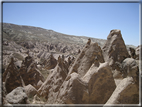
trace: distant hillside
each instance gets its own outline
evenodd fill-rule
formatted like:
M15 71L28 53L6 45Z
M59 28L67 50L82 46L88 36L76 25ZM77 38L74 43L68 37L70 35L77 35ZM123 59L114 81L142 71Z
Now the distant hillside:
M44 29L42 28L29 26L15 25L16 24L3 23L3 39L11 40L12 41L16 41L14 42L18 43L26 41L39 42L39 41L42 42L46 42L57 43L61 42L61 43L63 42L69 44L71 43L76 44L85 44L87 41L89 37L77 36L69 35L56 32L56 31ZM104 44L106 40L103 39L91 38L92 42L98 42L100 46L104 46L102 45Z

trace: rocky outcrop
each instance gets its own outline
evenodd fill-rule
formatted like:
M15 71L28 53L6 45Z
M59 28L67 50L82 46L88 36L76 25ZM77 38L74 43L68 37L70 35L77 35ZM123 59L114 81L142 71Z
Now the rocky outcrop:
M121 67L122 65L122 71L121 71L123 75L124 78L128 76L133 77L133 79L138 81L139 73L139 68L137 63L136 60L135 60L131 58L126 58L122 63Z
M114 70L115 68L115 62L119 62L121 63L125 58L129 57L129 55L125 45L124 41L122 37L121 32L120 30L111 30L109 36L108 34L107 40L103 48L102 49L105 61L109 62L109 64Z
M56 64L57 66L57 60L53 57L52 53L47 61L45 60L43 63L43 64L47 70L49 70L55 68Z
M79 74L78 74L74 72L67 76L67 77L60 88L57 98L56 103L71 104L105 104L106 102L109 98L115 89L116 86L113 78L111 70L108 64L106 63L102 63L98 68L94 63L92 66L89 70L84 76L85 77L80 78ZM111 84L108 84L109 83Z
M101 64L97 69L98 70L94 70L96 69L95 64L94 65L91 69L90 72L88 70L87 74L87 76L89 72L89 75L90 73L91 75L93 71L93 76L92 74L91 77L88 84L89 94L90 95L89 98L89 103L92 104L105 104L106 102L109 98L115 89L116 87L115 82L113 78L113 74L112 74L110 66L109 67L108 63L103 63L105 64Z
M122 63L120 66L121 68L120 70L122 74L123 78L117 86L115 90L107 102L106 105L109 104L138 104L139 102L139 71L138 64L137 64L135 59L131 58L126 58Z
M101 47L97 45L99 44L96 43L92 43L94 44L86 44L86 45L79 55L77 57L74 63L70 69L69 73L70 75L73 71L74 72L78 73L81 77L84 76L94 62L94 61L96 57L98 61L102 63L104 62L104 59L102 53Z
M41 80L43 83L44 79L44 78L41 73L37 68L36 64L33 60L31 56L27 56L23 62L22 61L22 65L20 69L19 69L21 76L22 77L25 84L26 85L30 84L34 86L35 87L36 87L38 82Z
M39 95L46 98L47 100L48 98L48 102L53 103L55 99L53 99L57 96L57 92L59 91L61 85L65 79L67 75L68 71L68 69L65 65L64 60L59 56L57 65L56 66L54 70L49 75L46 80L38 90Z
M5 86L7 93L11 92L12 90L20 86L22 86L22 82L21 78L20 73L14 63L14 59L12 58L11 57L11 61L6 70L3 74L3 82L5 82Z
M105 105L110 104L139 104L139 91L138 87L135 83L134 79L131 77L126 77L128 78L124 78L119 84L116 88L113 93L109 99L106 103Z
M13 91L6 95L6 99L8 103L13 104L27 104L28 102L28 98L23 87L17 87L17 88L13 90Z

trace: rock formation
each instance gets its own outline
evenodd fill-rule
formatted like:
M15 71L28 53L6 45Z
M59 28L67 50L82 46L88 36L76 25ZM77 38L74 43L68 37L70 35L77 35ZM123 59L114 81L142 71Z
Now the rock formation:
M109 36L108 34L107 40L103 48L102 48L105 61L109 62L109 64L114 70L115 68L115 62L119 62L121 63L125 58L129 57L129 55L125 45L124 41L122 37L121 32L120 30L111 30Z
M86 73L84 77L80 78L79 74L78 74L75 72L74 72L67 76L67 77L60 88L59 92L57 97L55 97L56 101L56 103L71 104L104 104L109 98L115 89L116 86L113 78L111 70L108 64L106 63L104 63L99 66L101 67L95 67L97 66L93 64L89 71ZM109 82L110 84L107 83Z
M124 78L119 84L116 88L113 93L109 99L106 103L105 105L110 104L138 104L139 102L139 91L138 87L135 83L132 77L126 77L128 78Z
M55 68L52 72L51 75L50 73L46 80L39 89L38 91L39 95L46 98L47 100L48 98L48 102L53 103L54 103L54 99L55 101L54 97L58 95L57 94L59 90L61 85L65 79L67 75L68 71L68 69L65 65L64 61L59 55L58 62Z
M33 60L31 56L27 56L23 62L22 61L22 65L20 69L19 69L21 76L22 77L25 84L26 85L30 84L34 86L35 88L37 85L37 84L40 80L43 81L44 81L44 78L39 70L37 69L36 64Z
M97 60L102 63L104 62L104 59L102 53L101 47L97 45L99 44L96 43L95 43L88 45L87 43L86 45L81 52L77 57L73 65L72 64L72 68L70 68L69 74L73 72L75 72L79 74L80 76L84 76L85 74L89 69L94 62L94 61L97 56Z
M23 87L17 87L17 88L13 90L13 91L6 95L6 100L9 102L7 103L14 104L27 104L28 102L28 98Z
M57 61L53 56L52 54L51 54L47 62L46 59L43 63L43 64L47 70L49 70L55 68L56 64L57 66Z
M139 102L139 57L141 50L141 46L138 46L135 50L135 46L130 45L126 47L121 34L121 30L111 30L106 40L92 39L85 37L80 37L65 35L52 31L37 28L22 26L18 27L15 25L8 24L3 24L6 28L3 29L3 37L5 37L3 40L3 93L3 104L25 104L29 103L34 104L106 104L138 104ZM12 56L14 59L9 60ZM16 31L22 32L20 34ZM17 36L22 34L23 36ZM28 102L28 97L29 99L30 102Z
M12 58L11 57L11 61L6 70L3 74L3 82L5 82L5 86L7 93L11 92L12 90L20 86L22 86L22 83L20 73L14 63L14 59Z

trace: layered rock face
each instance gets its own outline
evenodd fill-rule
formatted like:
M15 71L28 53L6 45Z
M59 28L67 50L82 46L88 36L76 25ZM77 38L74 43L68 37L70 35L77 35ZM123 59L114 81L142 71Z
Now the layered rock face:
M115 69L115 62L119 62L121 63L125 58L129 57L129 55L125 45L124 41L122 37L121 32L120 30L111 30L109 36L108 34L107 40L103 48L102 48L105 61L109 62L109 65L112 66L113 69Z
M12 90L20 86L22 86L22 83L20 73L14 63L14 59L12 57L11 60L10 64L9 64L7 69L6 70L3 74L3 82L5 82L5 86L7 93L11 92Z

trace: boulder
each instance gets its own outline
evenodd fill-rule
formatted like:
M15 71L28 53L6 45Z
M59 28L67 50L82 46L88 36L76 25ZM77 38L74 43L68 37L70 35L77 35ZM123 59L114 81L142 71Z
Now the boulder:
M108 34L107 40L103 48L102 49L105 61L109 62L109 65L113 68L111 69L115 69L115 62L119 62L122 63L122 62L125 58L129 57L129 56L126 46L122 37L121 32L120 30L111 30L109 36Z
M17 88L13 90L13 91L6 95L6 99L8 103L13 104L27 104L27 100L28 100L27 96L23 87L17 87Z

